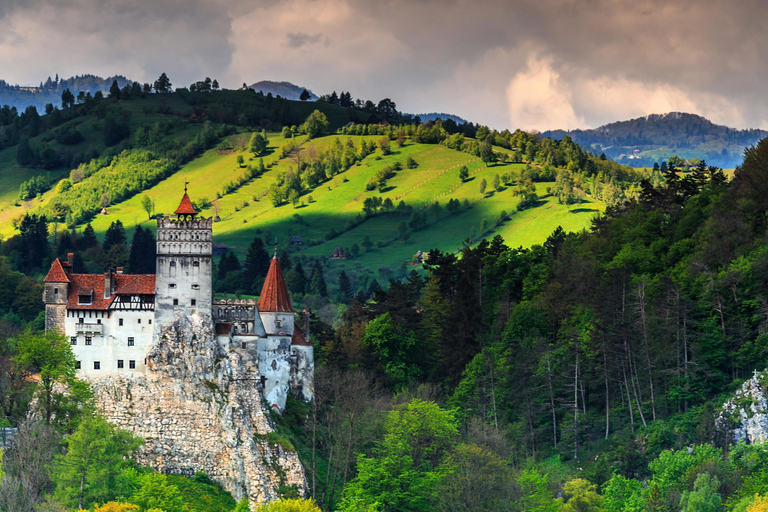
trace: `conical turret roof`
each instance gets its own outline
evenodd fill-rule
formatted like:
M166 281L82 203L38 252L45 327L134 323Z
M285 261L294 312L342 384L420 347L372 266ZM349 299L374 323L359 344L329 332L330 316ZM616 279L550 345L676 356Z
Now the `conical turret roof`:
M275 254L272 259L257 305L260 312L295 312L292 306L291 301L277 255Z
M188 195L186 191L185 192L179 206L174 213L177 215L195 215L198 213L194 208Z

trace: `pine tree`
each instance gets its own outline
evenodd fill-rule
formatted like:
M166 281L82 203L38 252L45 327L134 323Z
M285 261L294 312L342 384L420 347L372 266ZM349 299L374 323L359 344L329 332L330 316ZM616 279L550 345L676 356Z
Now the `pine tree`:
M310 293L318 295L322 297L326 297L328 293L327 289L327 285L325 281L322 268L319 262L315 262L312 273L310 279Z
M102 246L105 253L109 251L114 245L127 243L127 239L123 225L120 219L112 222L106 232Z
M270 258L268 253L261 238L255 237L250 245L248 249L245 262L245 277L247 285L251 287L257 279L265 277L269 268L270 262Z
M90 222L89 222L83 231L82 236L77 242L77 246L79 250L86 250L90 248L95 247L99 245L99 243L94 230Z
M339 298L342 303L348 303L353 291L351 282L345 270L342 270L339 275Z

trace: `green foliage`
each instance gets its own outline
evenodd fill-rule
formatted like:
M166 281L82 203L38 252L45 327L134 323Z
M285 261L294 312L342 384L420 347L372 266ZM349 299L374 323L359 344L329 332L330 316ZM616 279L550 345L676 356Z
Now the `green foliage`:
M36 372L40 378L39 384L42 396L41 404L46 422L50 423L58 400L54 389L57 384L73 380L75 373L76 361L68 339L62 334L57 331L53 330L43 334L27 330L15 337L14 342L16 353L13 359L14 364L20 368Z
M388 312L370 321L366 327L362 342L377 359L381 365L383 373L396 391L405 386L414 378L420 376L420 371L413 361L411 353L417 342L413 333L405 331L394 323Z
M19 190L19 199L23 201L29 200L37 196L50 189L51 183L48 178L42 175L38 175L31 178L20 185Z
M321 510L312 499L282 499L265 504L263 504L256 508L256 512L318 512ZM239 512L238 508L233 512Z
M346 495L339 509L344 511L369 510L373 509L411 511L431 510L430 501L433 492L444 476L437 469L443 456L455 441L458 433L453 415L431 402L412 401L391 411L387 419L384 439L371 459L361 454L358 459L358 475L346 488Z
M689 491L684 492L680 500L681 512L717 512L721 510L721 504L722 500L721 496L717 491L720 484L717 478L713 478L707 473L700 473L695 480L693 491Z
M302 132L307 134L307 138L312 139L318 137L327 131L329 124L326 115L318 110L314 110L307 118L302 126Z
M146 511L152 509L160 509L165 512L188 512L188 509L178 488L169 482L169 477L165 475L156 473L151 473L141 477L139 489L130 497L131 503L138 505L142 510Z
M53 473L53 480L57 487L55 496L70 506L77 506L81 509L91 506L98 501L105 502L119 497L119 487L116 483L117 477L132 464L128 460L144 441L127 432L112 426L100 414L84 419L75 431L66 440L67 447L66 454L57 457Z

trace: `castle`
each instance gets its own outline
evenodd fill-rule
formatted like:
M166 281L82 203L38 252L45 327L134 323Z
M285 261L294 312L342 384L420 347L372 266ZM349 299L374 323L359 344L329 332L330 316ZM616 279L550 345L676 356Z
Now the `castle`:
M213 219L199 217L190 200L186 190L173 216L158 217L156 274L133 275L123 273L122 268L102 274L77 274L72 272L72 253L66 261L55 259L44 281L43 300L46 306L45 330L58 329L69 338L77 361L78 376L90 379L112 374L139 376L147 372L146 355L163 328L181 316L198 315L214 323L217 342L226 350L235 350L247 355L256 362L263 395L272 408L282 412L289 392L306 401L313 399L313 346L308 336L308 310L302 311L305 332L295 322L296 317L276 252L272 259L259 300L214 300L212 292L212 235Z

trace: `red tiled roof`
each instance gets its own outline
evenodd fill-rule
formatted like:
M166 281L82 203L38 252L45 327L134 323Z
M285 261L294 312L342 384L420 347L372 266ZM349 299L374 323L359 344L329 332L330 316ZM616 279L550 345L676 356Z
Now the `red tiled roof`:
M291 304L290 298L280 265L279 261L275 255L271 262L270 267L257 304L259 312L295 312Z
M313 346L313 343L305 337L304 333L296 326L294 326L294 331L292 337L291 345Z
M185 192L183 196L179 206L174 213L178 215L196 215L198 212L195 210L187 193Z
M147 274L139 274L135 275L125 274L116 274L115 277L116 294L155 294L155 275Z
M49 271L44 280L44 282L66 283L70 282L64 269L61 260L57 257L53 262Z
M217 335L229 335L232 327L232 323L225 322L215 323L215 330Z
M155 293L155 275L144 275L114 274L115 286L114 292L104 299L105 274L69 274L70 283L67 309L86 310L106 310L118 294L147 294L151 295ZM82 290L86 292L82 295L89 295L93 291L93 299L91 304L78 304L78 296Z

